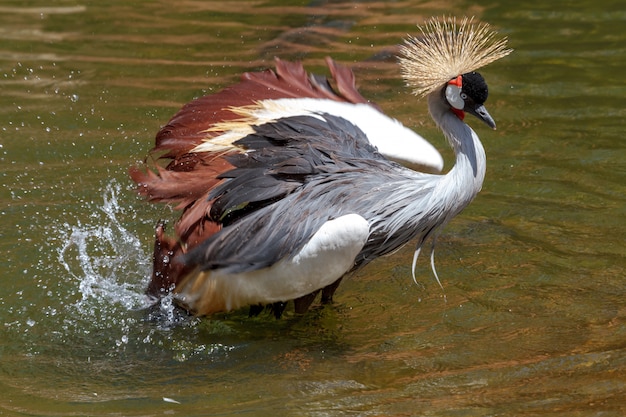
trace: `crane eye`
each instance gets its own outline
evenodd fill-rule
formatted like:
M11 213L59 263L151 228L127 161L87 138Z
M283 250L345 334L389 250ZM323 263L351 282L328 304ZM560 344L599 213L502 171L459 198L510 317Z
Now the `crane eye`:
M469 97L468 96L466 93L462 92L460 94L461 99L465 100Z

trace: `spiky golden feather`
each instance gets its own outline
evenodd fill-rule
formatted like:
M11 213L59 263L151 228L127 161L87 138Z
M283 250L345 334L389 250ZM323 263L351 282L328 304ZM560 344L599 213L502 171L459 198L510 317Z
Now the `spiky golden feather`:
M476 70L511 53L513 49L507 49L507 38L496 39L496 34L487 23L475 23L473 18L463 18L458 25L455 17L444 17L442 18L431 18L417 28L421 31L422 37L410 36L401 47L401 53L400 62L402 74L408 86L412 88L415 95L422 97L432 92L443 85L451 79L459 75Z

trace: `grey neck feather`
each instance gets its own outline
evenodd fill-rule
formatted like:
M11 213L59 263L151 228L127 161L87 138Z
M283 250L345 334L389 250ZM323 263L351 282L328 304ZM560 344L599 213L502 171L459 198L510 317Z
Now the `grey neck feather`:
M377 201L359 204L359 207L371 207L375 208L369 217L371 222L371 234L368 243L357 259L357 266L363 265L376 257L393 251L414 238L418 238L418 250L426 239L435 235L439 229L465 208L481 189L486 167L486 159L483 147L474 131L453 113L448 105L442 102L440 94L434 93L429 96L429 109L434 120L441 129L455 151L456 162L453 168L445 175L426 174L400 168L402 174L392 180L375 185L387 190L384 205ZM363 198L372 198L377 194L364 194ZM374 181L382 181L378 174Z
M414 228L408 227L406 231L413 229L414 236L420 235L425 238L462 211L474 198L481 189L486 169L486 157L483 146L475 132L452 112L439 93L435 92L428 96L429 110L434 120L443 132L454 150L456 157L456 163L446 175L432 175L405 171L406 177L395 186L400 192L396 194L402 199L388 206L395 214L386 213L388 221L383 223L387 232L393 235L401 231L405 224L413 224Z
M476 133L453 113L443 99L442 95L437 91L428 95L428 104L431 115L438 126L443 132L455 152L456 162L453 168L443 177L436 188L441 189L441 198L451 197L457 201L450 202L459 209L453 211L452 217L469 204L481 189L486 170L486 157L484 149Z

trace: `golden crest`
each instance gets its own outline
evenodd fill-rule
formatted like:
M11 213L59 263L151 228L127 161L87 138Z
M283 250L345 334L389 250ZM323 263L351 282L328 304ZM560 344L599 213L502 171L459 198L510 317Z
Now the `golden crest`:
M473 18L464 17L458 25L455 17L445 17L443 18L432 18L426 21L424 25L417 25L423 36L417 37L409 37L401 47L400 63L403 76L408 86L413 88L414 94L422 97L442 86L454 77L473 71L509 54L513 50L506 48L507 38L496 39L495 33L487 23L475 23Z

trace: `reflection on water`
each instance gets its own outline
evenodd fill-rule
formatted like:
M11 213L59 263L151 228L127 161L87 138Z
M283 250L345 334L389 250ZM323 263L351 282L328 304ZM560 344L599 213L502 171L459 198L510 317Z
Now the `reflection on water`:
M623 144L624 88L619 69L624 56L624 11L620 2L604 0L560 7L532 0L511 4L491 1L446 3L414 1L380 2L200 2L189 0L172 5L162 2L61 5L9 2L0 6L0 158L2 169L0 246L7 261L0 284L0 413L11 415L204 415L208 414L295 415L623 415L626 365L625 277L626 153ZM153 227L158 218L175 219L175 212L142 203L130 188L126 168L145 156L155 133L183 103L235 81L241 72L271 65L272 56L303 59L314 71L322 71L325 54L354 66L362 92L448 153L447 147L429 119L423 102L416 101L401 84L392 47L424 17L446 13L459 9L491 23L508 35L515 54L483 71L490 85L489 109L499 125L495 133L475 126L487 149L488 169L485 187L474 203L444 230L437 248L437 267L445 292L433 281L426 258L417 263L418 287L411 281L411 246L366 268L340 286L335 305L277 321L269 314L249 319L245 311L203 319L191 318L172 306L170 298L154 305L142 294L149 276Z

